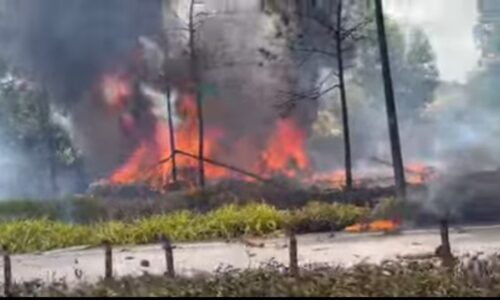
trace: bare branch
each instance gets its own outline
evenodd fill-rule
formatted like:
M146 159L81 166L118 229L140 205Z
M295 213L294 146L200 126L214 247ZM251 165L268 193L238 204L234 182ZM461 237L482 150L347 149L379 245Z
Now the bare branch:
M372 19L370 18L366 18L366 19L360 22L352 27L348 29L342 30L341 28L341 40L345 40L361 30L372 22Z
M332 71L324 78L323 79L319 84L319 87L322 88L325 83L332 77L334 76L335 77L339 77L338 71L337 73L333 68Z
M309 53L314 54L320 54L325 55L329 57L336 57L337 53L335 52L331 52L326 50L315 48L301 48L291 47L291 50L294 51Z
M340 84L335 84L325 89L322 89L323 83L321 85L311 90L303 92L281 92L285 100L274 105L274 107L280 110L282 116L286 116L290 114L296 107L300 101L308 100L312 101L316 101L328 93L336 89L340 88Z

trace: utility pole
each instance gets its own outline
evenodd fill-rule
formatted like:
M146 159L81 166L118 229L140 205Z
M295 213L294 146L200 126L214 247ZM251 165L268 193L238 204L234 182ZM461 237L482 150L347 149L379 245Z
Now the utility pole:
M399 200L404 200L406 196L406 184L399 132L396 106L392 82L392 78L388 50L385 26L382 0L375 0L375 10L381 58L385 93L386 99L386 105L391 149L396 185L396 193Z

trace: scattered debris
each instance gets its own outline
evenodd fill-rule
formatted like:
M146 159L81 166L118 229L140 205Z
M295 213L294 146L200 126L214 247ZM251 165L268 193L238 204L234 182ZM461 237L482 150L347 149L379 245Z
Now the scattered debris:
M311 250L314 252L325 251L329 249L330 248L324 247L322 248L315 248Z
M436 254L434 253L430 253L430 252L428 253L415 254L399 255L397 257L398 259L415 260L426 260L436 258Z
M142 267L146 267L144 268L150 267L150 262L147 260L144 259L140 261L141 268Z
M264 248L265 246L266 245L262 242L256 242L243 238L242 241L245 245L246 246L254 248Z
M75 268L74 270L74 274L77 279L80 280L82 279L83 275L83 271L81 269Z

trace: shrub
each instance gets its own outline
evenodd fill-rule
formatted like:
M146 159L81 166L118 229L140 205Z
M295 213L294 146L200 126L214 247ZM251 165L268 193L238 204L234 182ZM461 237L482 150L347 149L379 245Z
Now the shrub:
M335 204L329 204L321 202L310 202L304 207L298 210L287 213L287 224L297 232L301 233L306 232L321 232L338 230L355 223L359 221L369 213L368 209L354 206L334 203Z
M159 234L164 234L177 242L187 242L214 239L230 239L245 235L258 236L264 236L283 229L290 224L297 224L303 231L312 232L318 231L324 228L335 229L342 228L356 222L367 213L364 209L348 205L313 203L302 209L292 212L281 211L269 205L253 203L243 206L230 205L222 207L206 214L197 213L185 210L173 213L142 218L131 222L113 221L102 222L88 225L79 225L50 220L48 218L7 221L0 223L0 243L7 245L13 253L39 251L82 245L99 245L104 239L115 245L157 243Z
M40 200L38 201L22 199L23 200L16 200L6 201L0 202L0 220L12 220L16 219L37 218L46 218L54 220L59 216L57 201L50 201Z

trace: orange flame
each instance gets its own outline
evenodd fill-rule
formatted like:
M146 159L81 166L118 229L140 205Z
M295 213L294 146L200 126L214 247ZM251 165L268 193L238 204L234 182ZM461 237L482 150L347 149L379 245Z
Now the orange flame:
M378 220L370 223L362 223L353 225L345 228L346 233L347 232L353 233L370 232L394 232L400 229L400 223L396 221L388 220Z
M307 133L292 119L280 119L275 124L263 149L259 154L257 160L248 161L243 165L236 166L258 174L264 177L268 177L279 174L294 178L300 176L308 183L324 182L330 186L341 188L345 186L345 172L341 170L320 174L312 174L311 169L311 163L307 154ZM171 156L170 133L167 123L163 120L154 119L153 132L148 134L137 134L133 136L138 138L137 146L125 163L112 174L108 180L109 184L126 185L145 183L155 189L163 191L171 180L172 162L161 162ZM132 86L128 77L116 74L104 76L100 86L104 103L109 109L110 113L119 114L122 129L126 133L136 132L135 128L139 121L133 115L134 103ZM198 135L197 107L194 95L190 93L182 93L177 103L176 110L181 121L174 130L176 149L197 156L199 144ZM204 157L214 159L221 158L222 162L226 162L228 157L231 153L224 152L220 146L225 135L225 131L217 127L206 126L204 138ZM190 182L194 181L198 163L197 159L179 154L175 155L179 179ZM424 165L414 164L407 167L410 172L409 181L413 183L423 183L428 178L429 170ZM224 168L205 163L205 176L210 180L218 180L235 175ZM236 144L241 149L246 149L252 142L252 138L242 137ZM354 178L354 184L360 184L360 178Z
M141 136L137 146L126 162L111 175L108 181L111 184L126 185L143 182L156 189L163 189L171 178L172 163L158 163L171 156L169 128L163 120L156 120L153 134L148 136ZM306 152L306 134L292 119L282 119L277 122L264 150L260 155L258 161L250 165L240 167L268 176L278 173L293 177L310 169L310 162ZM127 110L133 94L130 83L126 77L115 75L105 75L102 81L102 95L111 112L119 114L123 131L131 132L137 122ZM180 98L177 105L177 111L182 121L174 130L176 147L178 150L198 156L198 134L197 107L194 96L189 93L183 93ZM213 158L226 155L219 146L224 134L223 129L206 126L204 140L204 157ZM214 180L226 178L232 175L227 169L205 163L205 174L208 179ZM195 170L198 166L198 160L177 153L176 158L176 165L179 170ZM185 180L193 180L192 175L185 175L181 172L180 177ZM248 142L252 139L241 139Z
M423 184L429 182L429 180L436 178L437 175L435 170L431 167L425 165L421 163L413 163L406 166L407 173L408 175L407 182L411 184L416 184L414 185Z
M310 165L309 159L306 154L305 148L306 138L305 134L301 129L297 127L294 121L290 119L284 119L277 122L275 133L269 138L268 147L261 155L261 164L260 168L263 174L272 174L277 172L294 178L297 174L297 171L307 171Z

